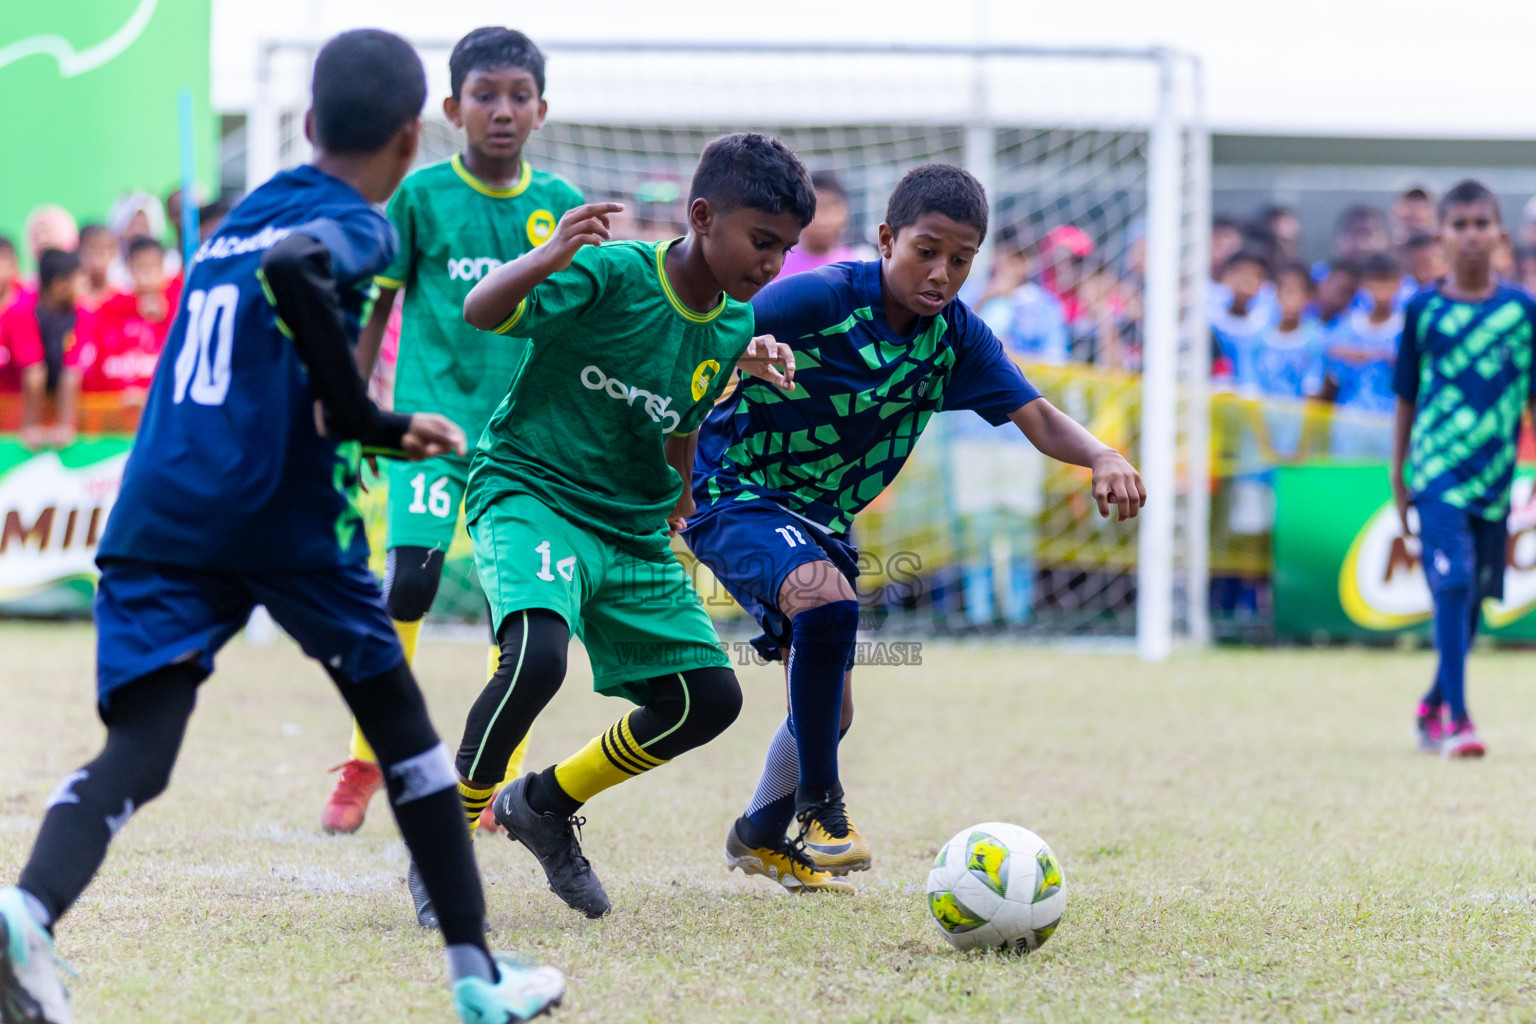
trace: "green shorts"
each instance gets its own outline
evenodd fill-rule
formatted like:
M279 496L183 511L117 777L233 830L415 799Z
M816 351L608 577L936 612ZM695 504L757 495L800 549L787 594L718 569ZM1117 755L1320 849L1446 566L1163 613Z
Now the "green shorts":
M447 552L452 543L459 523L468 472L468 460L455 457L441 457L420 462L389 460L387 464L387 496L388 506L386 548L419 547Z
M537 607L557 612L583 642L592 665L595 690L645 703L646 688L634 684L659 676L708 667L729 667L730 661L687 571L674 556L656 562L637 556L566 519L533 496L515 494L499 498L470 527L477 571L492 608L492 623L497 630L508 615Z

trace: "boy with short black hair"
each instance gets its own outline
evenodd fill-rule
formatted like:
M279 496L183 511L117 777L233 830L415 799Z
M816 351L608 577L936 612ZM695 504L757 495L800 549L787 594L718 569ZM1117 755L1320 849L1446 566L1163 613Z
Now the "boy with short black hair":
M7 352L19 380L22 395L21 440L27 447L35 449L48 443L63 448L73 443L77 431L82 346L78 343L83 318L79 303L83 277L77 254L50 248L38 256L38 292L20 298L0 314L0 348ZM44 403L48 395L55 398L55 422L51 430L43 426Z
M1233 254L1226 262L1220 282L1229 298L1227 305L1209 313L1216 358L1213 362L1213 377L1224 380L1233 380L1241 365L1248 360L1260 334L1270 324L1270 312L1256 301L1270 278L1269 264L1263 255L1253 250L1244 249Z
M109 272L118 256L117 239L105 225L98 223L88 223L80 227L78 244L76 252L81 261L84 278L80 300L81 307L93 310L118 291L109 279Z
M816 209L810 179L796 157L779 141L751 133L722 137L705 148L691 183L686 237L658 243L607 242L617 204L589 204L565 215L550 242L491 272L466 298L464 318L479 328L529 337L523 364L480 441L470 472L465 511L502 655L499 668L469 714L457 764L465 796L494 786L508 757L563 682L570 636L582 637L598 690L641 705L568 759L506 785L492 803L496 821L537 856L556 895L591 918L606 914L610 902L577 841L580 807L598 793L712 740L734 720L742 704L739 685L696 590L668 544L669 522L689 511L682 479L691 463L692 438L753 340L752 296L774 276ZM770 366L776 352L768 351L758 371L787 384Z
M725 839L728 865L772 878L792 890L852 890L838 875L870 866L871 848L847 818L836 748L852 717L850 680L859 613L853 581L860 570L847 532L855 515L891 484L934 412L970 408L996 427L1011 420L1045 456L1094 469L1092 490L1102 516L1117 506L1120 520L1136 516L1146 496L1139 477L1126 461L1040 397L981 319L957 298L986 234L989 208L981 183L959 167L926 164L905 174L889 198L876 261L838 263L776 282L754 299L757 329L793 347L798 367L792 393L747 380L709 415L700 434L684 540L765 630L754 643L765 656L786 660L788 715L772 741L757 793ZM787 841L785 831L796 817L802 825L799 840Z
M1408 272L1404 284L1405 289L1411 289L1403 298L1403 304L1418 290L1434 284L1444 277L1447 271L1444 248L1439 239L1433 234L1415 233L1408 238L1403 247Z
M1311 398L1321 389L1324 366L1325 335L1316 318L1308 309L1315 291L1309 269L1302 263L1290 263L1281 267L1275 277L1275 294L1278 320L1260 330L1250 351L1237 368L1236 376L1243 390L1252 394L1295 399Z
M1396 405L1392 382L1393 366L1405 320L1395 305L1404 275L1396 259L1383 252L1369 257L1362 266L1360 278L1361 288L1370 308L1348 311L1330 335L1326 359L1329 390L1336 405L1365 413L1390 413ZM1365 454L1361 444L1370 445L1361 438L1344 436L1336 447L1345 448L1357 454Z
M1312 309L1324 330L1331 331L1338 327L1356 299L1360 285L1360 265L1353 261L1335 258L1322 265L1321 274L1314 267L1315 297Z
M1536 299L1493 274L1493 253L1507 241L1495 195L1479 183L1467 179L1450 189L1439 202L1440 236L1448 255L1449 273L1443 281L1418 293L1409 303L1393 381L1397 401L1390 483L1404 534L1410 533L1409 508L1417 509L1423 564L1434 601L1433 626L1439 663L1433 684L1418 706L1416 722L1420 750L1448 757L1477 757L1486 752L1468 713L1465 695L1465 660L1479 626L1481 602L1502 597L1507 548L1507 519L1523 409L1536 410L1531 363Z
M130 815L165 790L201 685L219 652L259 603L326 669L384 762L396 820L441 911L456 1010L464 1022L525 1020L559 1001L565 985L558 971L493 959L485 943L483 895L446 751L435 733L368 566L368 541L353 502L363 444L425 458L464 448L464 433L440 415L382 413L368 400L350 351L376 273L394 257L395 230L371 207L394 192L417 151L426 76L409 43L381 30L358 30L335 37L317 55L306 132L315 146L314 163L279 174L250 194L187 268L187 294L172 342L179 354L163 364L99 549L101 576L96 602L98 707L108 730L103 753L64 781L52 798L19 886L0 891L0 1021L64 1024L74 1019L54 968L52 928L83 892Z
M1363 262L1373 256L1386 253L1392 244L1385 215L1378 209L1367 204L1355 204L1346 208L1335 221L1334 236L1335 255L1343 259Z
M520 339L491 340L462 321L462 305L471 288L493 268L546 242L563 213L583 202L581 194L563 178L533 167L523 154L530 135L544 123L545 56L525 34L498 26L472 30L455 45L449 60L451 93L442 103L448 121L465 132L465 148L449 160L412 172L392 199L387 214L402 238L399 254L375 279L381 293L359 343L359 369L369 378L398 294L405 293L394 393L396 406L440 408L476 438L501 400L527 345ZM470 460L452 455L422 463L388 461L388 515L385 598L408 659L413 660L422 623L436 597L447 552L456 532ZM369 800L383 783L374 756L354 726L350 757L322 811L322 827L329 832L351 833L362 826ZM472 827L487 820L481 814L494 792L465 800ZM518 777L521 749L504 765L509 779ZM489 674L494 671L497 648L491 645ZM413 873L413 893L424 895Z

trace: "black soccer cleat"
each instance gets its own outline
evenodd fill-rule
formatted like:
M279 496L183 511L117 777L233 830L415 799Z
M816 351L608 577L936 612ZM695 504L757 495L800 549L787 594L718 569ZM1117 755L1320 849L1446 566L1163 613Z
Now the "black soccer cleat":
M531 773L504 786L493 802L495 820L506 830L510 838L520 842L532 852L545 871L550 889L572 908L580 911L590 918L600 918L609 912L611 904L599 880L581 850L578 832L586 819L574 816L563 818L556 814L539 814L529 805L526 792L535 774Z
M437 930L440 925L439 917L428 893L416 862L412 859L409 866L407 876L407 886L412 899L418 924L424 929Z

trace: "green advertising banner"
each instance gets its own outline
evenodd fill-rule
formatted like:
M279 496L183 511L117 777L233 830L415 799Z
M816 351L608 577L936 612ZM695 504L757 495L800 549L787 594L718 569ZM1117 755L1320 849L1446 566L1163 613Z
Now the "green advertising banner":
M88 615L96 576L94 561L96 547L117 494L131 441L125 437L106 437L82 441L61 452L32 453L14 440L0 441L0 613L35 615Z
M211 193L217 188L216 123L209 108L211 0L69 0L61 3L5 3L0 25L0 96L5 97L4 139L0 154L0 231L19 240L27 212L44 203L60 204L80 220L103 220L114 197L139 188L162 198L179 183L178 94L184 88L192 89L199 180Z
M94 561L99 540L115 501L132 439L124 435L85 439L62 451L31 452L13 439L0 438L0 615L53 616L89 616L97 572ZM461 523L445 560L443 583L433 613L451 620L475 620L484 614L484 598L480 595L470 541ZM368 489L357 497L374 554L374 569L382 574L387 497L383 481L364 470Z
M1276 518L1273 534L1273 586L1276 634L1299 639L1382 638L1407 629L1427 635L1432 605L1416 537L1404 536L1391 500L1385 464L1315 465L1280 467L1276 472ZM1494 635L1527 641L1536 637L1536 524L1512 521L1505 577L1505 598L1484 606L1485 625ZM1514 503L1517 509L1531 496L1536 469L1524 466L1515 474Z

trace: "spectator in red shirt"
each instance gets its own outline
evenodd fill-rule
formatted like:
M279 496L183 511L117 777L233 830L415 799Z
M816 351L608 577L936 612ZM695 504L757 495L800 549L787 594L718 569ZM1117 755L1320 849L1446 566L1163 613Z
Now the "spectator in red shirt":
M50 441L61 448L73 443L77 431L80 376L78 361L82 346L77 344L76 332L83 318L77 304L83 278L78 257L73 253L49 248L39 256L38 293L15 302L0 317L0 350L7 352L7 372L19 380L22 397L21 439L28 447L37 448ZM56 396L57 422L51 432L43 428L42 417L44 397L50 394Z
M176 312L180 289L179 278L167 282L164 266L165 250L156 239L135 238L128 247L127 268L133 283L133 292L116 294L105 302L92 319L89 330L83 332L78 345L81 354L75 361L82 375L82 389L88 393L118 393L125 405L142 405Z
M119 291L109 280L109 271L117 255L117 239L108 228L101 224L91 223L80 227L77 253L82 266L84 283L79 305L86 309L96 309Z
M0 314L21 296L23 288L18 257L14 242L8 237L0 236Z

